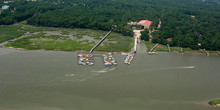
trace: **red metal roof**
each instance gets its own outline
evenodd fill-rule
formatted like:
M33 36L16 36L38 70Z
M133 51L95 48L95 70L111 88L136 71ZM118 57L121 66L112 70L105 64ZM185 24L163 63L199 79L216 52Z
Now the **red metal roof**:
M145 20L142 20L136 24L140 24L150 26L152 22L153 21Z

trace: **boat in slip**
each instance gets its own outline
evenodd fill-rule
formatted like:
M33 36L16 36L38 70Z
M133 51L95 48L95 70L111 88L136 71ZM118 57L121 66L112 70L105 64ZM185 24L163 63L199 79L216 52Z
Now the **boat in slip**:
M114 60L112 60L112 63L115 67L117 64L118 63Z
M89 64L87 65L93 66L95 64L93 62L89 62Z
M112 63L106 62L105 65L108 66L112 66Z

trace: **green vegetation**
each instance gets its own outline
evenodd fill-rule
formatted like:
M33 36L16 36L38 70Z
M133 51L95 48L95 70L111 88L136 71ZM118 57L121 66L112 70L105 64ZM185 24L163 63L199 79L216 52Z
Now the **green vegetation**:
M87 36L92 38L95 40L97 36L105 35L108 32L104 31L100 31L84 29L71 29L57 28L49 29L51 28L45 29L48 31L43 33L45 27L40 27L29 26L27 27L31 29L33 27L33 32L41 32L35 35L26 37L22 39L20 39L12 43L11 43L4 45L7 47L11 47L28 49L33 50L37 49L56 50L74 51L79 50L84 50L88 51L89 50L96 44L95 41L90 41L87 39L79 39L76 41L70 39L70 37L69 33L72 32L77 33L73 35L77 38L84 36ZM123 36L117 33L111 33L113 34L109 35L104 43L105 44L101 46L96 49L98 51L127 51L132 47L133 43L133 39L127 36ZM60 35L51 35L53 34L50 34L55 32L62 32L58 34ZM66 34L68 31L68 35L63 35L64 31ZM31 31L28 29L23 29L24 32L28 30ZM22 25L25 26L27 25Z
M81 50L88 50L92 48L92 46L84 44L82 44L78 41L74 41L69 39L69 38L65 36L61 36L55 35L46 36L42 33L40 33L38 34L33 36L29 36L25 38L21 39L18 40L12 43L6 44L6 46L10 47L21 48L35 50L33 49L38 49L55 50L53 49L62 50L70 51Z
M215 105L220 104L220 100L216 100L208 102L210 105Z
M216 104L220 104L220 100L215 100L217 101L212 101L212 103L216 105Z
M61 34L64 35L69 35L69 32L67 31L62 31Z
M163 45L159 44L156 49L158 51L168 51L168 49L166 45ZM150 49L154 47L156 44L157 43L152 43L148 41L145 41L146 46L149 52L150 50Z
M147 28L143 31L141 31L141 40L148 41L149 41L149 30Z
M101 45L94 50L103 51L122 51L126 52L128 51L134 46L133 39L127 36L120 36L116 33L110 33L112 34L107 37L108 41L111 41L109 42L102 42L105 43L105 46L101 46ZM114 41L117 43L112 43L112 41Z
M169 51L167 45L165 45L159 44L155 50L158 51L167 51L168 52ZM190 48L183 48L184 52L193 52L200 53L204 53L203 50L194 50ZM154 45L156 45L156 43L153 43L149 41L146 41L144 42L146 46L148 49L149 52L151 48L153 48ZM171 47L171 51L174 51L181 52L181 49L178 47ZM215 53L215 51L214 51L210 51L208 52Z
M220 7L218 0L192 0L169 0L102 0L41 0L34 2L30 2L26 0L16 0L15 2L8 4L10 5L10 9L3 12L0 16L0 25L12 24L20 21L27 20L27 23L32 25L39 26L53 27L76 28L88 28L98 30L112 30L123 34L127 36L133 36L132 28L126 24L131 21L139 21L145 19L153 21L150 30L157 30L152 33L153 37L152 43L159 43L165 45L168 43L172 46L195 49L198 50L204 48L208 50L220 50ZM162 22L161 27L157 29L159 18ZM165 39L171 38L173 39L170 43ZM1 1L0 6L3 6L3 1ZM199 42L202 46L197 46ZM99 39L98 38L95 34L95 38ZM11 12L12 9L15 12ZM13 9L16 7L16 10Z
M83 36L81 35L77 35L75 36L79 39L83 38Z
M25 33L25 31L21 29L21 26L15 25L11 25L7 26L0 26L0 43L6 41L20 36Z
M52 31L56 29L45 27L39 27L28 25L23 25L23 29L24 31L32 33L37 32L48 31Z

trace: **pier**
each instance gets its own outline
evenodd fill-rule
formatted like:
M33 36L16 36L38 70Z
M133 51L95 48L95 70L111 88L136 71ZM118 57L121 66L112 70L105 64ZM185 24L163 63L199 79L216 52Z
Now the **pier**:
M205 50L207 49L203 49L206 54L206 56L209 56L209 52L207 51Z
M168 50L168 52L171 52L171 49L169 44L167 44Z
M158 43L147 53L150 55L154 54L156 53L152 51L154 51L155 48L156 50L156 48L159 44Z
M181 51L181 54L184 54L184 51L182 47L180 47Z
M92 52L93 52L95 48L99 46L106 38L109 34L110 36L110 34L112 31L113 30L109 31L97 44L89 51Z
M220 52L218 51L215 52L220 56Z
M134 53L138 52L137 51L137 39L139 38L135 37L134 46Z

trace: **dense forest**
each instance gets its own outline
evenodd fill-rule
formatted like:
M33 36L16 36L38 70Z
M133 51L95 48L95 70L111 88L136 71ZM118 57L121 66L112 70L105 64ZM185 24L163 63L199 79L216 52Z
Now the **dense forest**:
M138 21L144 19L153 21L150 30L158 30L152 33L153 37L152 42L157 43L165 44L169 43L172 47L173 46L189 47L193 49L197 49L220 50L220 0L39 0L35 2L23 0L17 0L12 3L6 4L10 6L10 9L3 11L0 15L0 25L7 25L15 23L20 21L27 20L28 24L39 26L57 27L78 28L88 28L93 29L108 30L112 29L113 31L121 33L124 35L133 36L132 28L126 24L131 21ZM157 26L159 22L159 18L162 21L161 28L157 29ZM141 33L147 36L145 40L148 40L147 31ZM0 2L0 6L6 5L1 1ZM167 41L166 38L172 38L172 41Z

